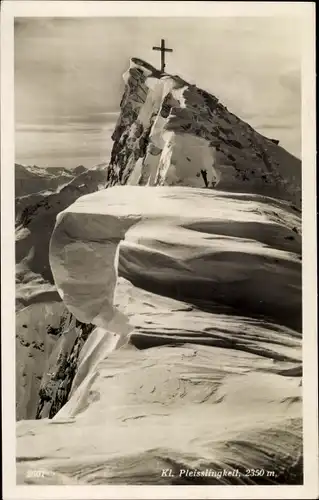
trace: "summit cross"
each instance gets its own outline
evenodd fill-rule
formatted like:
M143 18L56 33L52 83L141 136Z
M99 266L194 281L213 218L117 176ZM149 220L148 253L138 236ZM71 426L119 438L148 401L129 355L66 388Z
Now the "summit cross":
M173 52L173 50L165 47L165 40L163 39L161 39L161 46L159 47L153 47L153 50L157 50L161 51L161 72L164 73L165 69L165 52Z

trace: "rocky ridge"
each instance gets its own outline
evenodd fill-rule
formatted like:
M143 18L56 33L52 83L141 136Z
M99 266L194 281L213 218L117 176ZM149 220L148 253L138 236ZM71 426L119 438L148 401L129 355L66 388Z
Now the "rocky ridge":
M301 183L301 162L281 147L277 140L264 137L222 105L216 97L177 76L161 74L149 64L136 58L132 58L129 70L124 75L126 86L120 106L121 112L112 137L114 142L108 174L111 184L166 185L190 185L194 187L205 187L236 192L247 192L270 196L290 201L300 209Z

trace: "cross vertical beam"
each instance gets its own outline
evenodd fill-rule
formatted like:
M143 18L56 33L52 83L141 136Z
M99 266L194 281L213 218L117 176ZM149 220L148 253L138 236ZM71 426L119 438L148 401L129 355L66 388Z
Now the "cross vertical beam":
M161 39L161 46L159 47L153 47L153 50L157 50L161 51L161 72L164 73L165 69L165 52L173 52L173 50L165 47L165 40L163 39Z
M161 71L164 72L165 68L165 40L163 39L161 39Z

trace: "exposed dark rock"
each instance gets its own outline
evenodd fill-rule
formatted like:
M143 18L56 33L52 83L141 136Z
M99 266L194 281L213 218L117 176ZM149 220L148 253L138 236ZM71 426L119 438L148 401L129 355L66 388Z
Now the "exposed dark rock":
M69 353L65 352L62 352L57 362L57 368L55 372L48 380L45 384L41 386L39 393L39 401L35 419L39 419L44 417L53 418L56 414L64 405L68 400L74 377L76 373L79 354L84 344L94 327L94 325L82 323L75 319L74 322L74 327L79 330L73 345ZM67 330L61 333L63 334L67 334Z

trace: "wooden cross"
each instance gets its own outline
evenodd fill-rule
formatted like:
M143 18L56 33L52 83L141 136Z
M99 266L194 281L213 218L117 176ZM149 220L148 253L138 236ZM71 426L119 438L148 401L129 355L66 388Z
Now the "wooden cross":
M168 48L165 48L165 40L163 39L161 39L161 46L159 47L153 47L153 50L157 50L161 51L161 72L163 73L165 70L165 52L173 52L173 50Z

